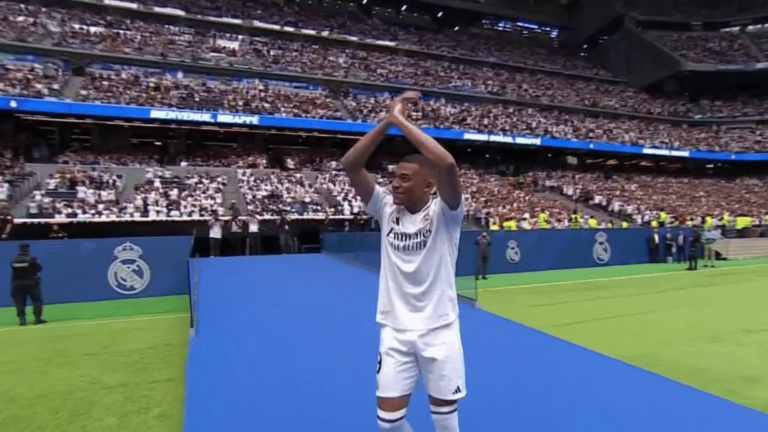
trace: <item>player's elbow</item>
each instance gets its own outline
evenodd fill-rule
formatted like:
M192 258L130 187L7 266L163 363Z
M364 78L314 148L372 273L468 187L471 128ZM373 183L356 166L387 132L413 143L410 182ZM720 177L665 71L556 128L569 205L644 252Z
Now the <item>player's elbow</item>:
M352 159L349 155L345 155L341 160L341 164L343 169L348 173L352 173L361 171L364 167L364 165L357 162Z
M449 172L458 172L458 166L454 158L448 153L444 159L436 162L436 167L439 171L444 173Z

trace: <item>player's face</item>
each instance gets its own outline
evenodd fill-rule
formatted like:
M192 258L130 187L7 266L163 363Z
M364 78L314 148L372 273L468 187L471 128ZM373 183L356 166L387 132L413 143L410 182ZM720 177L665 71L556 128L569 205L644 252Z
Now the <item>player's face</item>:
M430 180L426 177L417 164L402 162L397 165L395 175L391 183L391 187L393 195L393 201L395 205L401 205L410 208L410 204L420 202L431 193L432 184Z

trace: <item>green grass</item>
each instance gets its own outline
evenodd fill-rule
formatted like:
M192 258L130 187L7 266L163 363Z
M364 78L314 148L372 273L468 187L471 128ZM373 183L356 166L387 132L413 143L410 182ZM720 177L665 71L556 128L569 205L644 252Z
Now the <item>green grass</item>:
M46 307L45 314L50 323L43 326L17 327L12 308L0 308L0 380L3 390L0 394L0 431L79 432L165 432L181 430L185 363L188 335L187 297L166 297L91 303L58 305Z
M768 314L764 312L768 299L768 259L721 263L714 269L701 268L696 272L685 271L681 265L659 264L491 276L478 284L480 305L487 310L553 335L759 410L768 412L768 376L765 372L768 355Z
M765 371L768 354L768 314L764 313L768 295L768 259L718 264L718 268L687 272L678 265L662 264L500 275L478 283L480 305L485 309L578 344L763 411L768 411L768 375ZM188 323L188 301L186 296L47 306L44 314L51 322L44 326L17 327L13 308L0 309L0 431L79 432L173 432L181 430ZM475 281L466 282L466 291L472 291Z

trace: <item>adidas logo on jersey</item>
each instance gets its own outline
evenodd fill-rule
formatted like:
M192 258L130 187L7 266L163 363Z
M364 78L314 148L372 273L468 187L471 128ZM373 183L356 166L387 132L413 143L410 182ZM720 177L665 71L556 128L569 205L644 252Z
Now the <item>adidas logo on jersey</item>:
M459 386L458 385L454 391L453 391L452 395L457 395L462 393L461 387Z

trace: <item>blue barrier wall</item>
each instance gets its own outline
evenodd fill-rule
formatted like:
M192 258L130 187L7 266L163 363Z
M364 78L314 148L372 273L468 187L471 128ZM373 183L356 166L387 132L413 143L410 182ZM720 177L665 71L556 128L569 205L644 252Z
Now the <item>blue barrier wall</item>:
M188 290L188 269L187 265L192 239L190 235L169 237L152 237L96 239L47 240L29 242L31 251L39 260L43 267L41 275L43 296L46 304L78 302L186 294ZM0 307L11 306L10 289L10 260L17 254L19 242L1 242L0 247L0 263L8 263L0 266L0 284L5 286L4 292L0 291Z
M558 230L504 231L490 232L491 242L488 273L493 274L548 270L636 264L651 262L650 249L650 229L632 228L633 229L577 230ZM339 258L359 264L372 269L378 269L380 262L380 232L357 232L353 233L325 233L322 239L323 251ZM477 263L477 252L474 242L481 231L462 231L457 268L457 276L475 275ZM667 258L664 243L666 229L660 228L659 233L661 244L657 261L661 262ZM680 228L670 228L675 239ZM686 229L686 243L691 235Z

